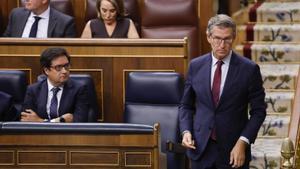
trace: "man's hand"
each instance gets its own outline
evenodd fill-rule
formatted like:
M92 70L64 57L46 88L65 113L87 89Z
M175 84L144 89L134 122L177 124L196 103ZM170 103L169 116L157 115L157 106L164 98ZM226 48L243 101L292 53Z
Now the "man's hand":
M190 132L185 132L183 136L182 143L183 146L187 148L193 149L197 149L196 148L194 144L194 140L192 140L192 136Z
M247 143L242 140L239 139L233 148L230 154L230 165L234 168L238 168L242 166L245 162L245 152L248 145Z
M21 112L21 121L24 122L43 122L43 119L38 116L34 111L30 109L26 109L25 111L27 112Z
M62 116L65 120L65 122L73 122L73 114L69 113L62 115L61 118Z

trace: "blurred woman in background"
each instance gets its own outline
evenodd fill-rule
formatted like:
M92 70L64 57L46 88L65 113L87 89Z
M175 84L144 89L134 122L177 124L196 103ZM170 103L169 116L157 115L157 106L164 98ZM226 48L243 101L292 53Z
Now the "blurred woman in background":
M81 36L83 38L139 38L139 36L132 20L124 16L124 7L123 0L97 0L96 5L97 12L98 14L98 18L89 20L86 25Z

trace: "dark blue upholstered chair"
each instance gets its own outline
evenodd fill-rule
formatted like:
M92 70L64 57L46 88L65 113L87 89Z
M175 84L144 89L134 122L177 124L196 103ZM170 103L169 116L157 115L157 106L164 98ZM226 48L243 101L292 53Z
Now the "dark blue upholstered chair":
M13 103L18 112L21 112L21 109L23 101L25 96L27 85L27 81L25 72L17 70L0 70L0 91L4 92L12 96L13 98ZM16 116L19 117L19 116L20 115Z
M181 141L179 130L178 113L178 108L183 90L183 79L178 73L168 72L133 72L129 73L126 81L124 122L127 123L132 123L152 125L157 122L160 122L161 134L161 153L167 157L167 169L175 169L184 168L184 163L185 157L184 153L175 153L167 151L166 143L168 140L177 143Z
M17 111L14 106L12 96L4 92L0 91L0 121L13 121L17 120L18 115Z
M70 74L70 77L71 79L76 81L87 86L89 103L88 121L89 122L96 122L99 118L99 109L97 99L96 92L94 84L92 77L88 74ZM39 75L38 77L38 81L42 80L43 79L47 77L44 75Z

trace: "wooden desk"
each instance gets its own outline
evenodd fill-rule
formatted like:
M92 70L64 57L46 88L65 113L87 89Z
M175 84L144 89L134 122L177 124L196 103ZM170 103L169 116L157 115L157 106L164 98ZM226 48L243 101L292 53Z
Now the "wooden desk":
M52 47L62 47L67 49L71 56L72 68L70 73L87 73L92 75L95 83L98 99L99 107L102 111L100 115L100 121L109 122L122 122L123 112L123 107L124 89L126 81L126 74L131 71L174 71L185 75L187 67L188 57L187 40L183 39L76 39L32 39L10 38L0 38L0 69L10 69L23 70L27 73L29 83L35 82L38 75L42 73L40 68L39 59L40 54L45 48Z
M73 123L67 123L63 124L55 123L38 123L30 124L22 122L13 122L11 123L3 123L0 138L0 169L7 169L17 168L24 169L59 169L63 168L82 169L105 169L109 168L113 169L128 168L158 169L159 163L159 127L157 123L153 127L146 125L97 123L92 124L84 123L79 124Z

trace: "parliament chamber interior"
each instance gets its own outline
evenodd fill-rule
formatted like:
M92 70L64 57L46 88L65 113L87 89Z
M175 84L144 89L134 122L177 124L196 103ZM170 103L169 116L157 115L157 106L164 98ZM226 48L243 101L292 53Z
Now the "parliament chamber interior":
M0 169L21 168L25 169L44 168L69 168L80 169L113 168L190 169L190 161L185 154L186 150L181 144L182 136L179 129L178 112L190 61L211 51L210 45L207 41L206 30L208 20L219 11L225 11L237 23L237 32L233 47L235 52L257 63L260 68L266 95L265 99L267 115L259 131L255 143L250 146L252 150L250 168L261 169L300 168L300 83L299 72L300 57L299 53L300 11L300 3L296 0L228 0L224 1L180 0L124 0L125 15L132 20L140 37L136 39L124 38L80 38L86 24L89 20L97 17L96 0L50 0L51 7L74 18L76 26L76 38L38 38L0 37L0 91L12 95L14 108L20 112L25 96L27 86L44 78L40 63L40 55L46 48L59 47L66 49L71 57L70 79L86 85L89 105L88 110L88 123L50 123L7 121L0 119ZM0 0L0 36L4 33L8 24L12 9L24 6L26 0Z

